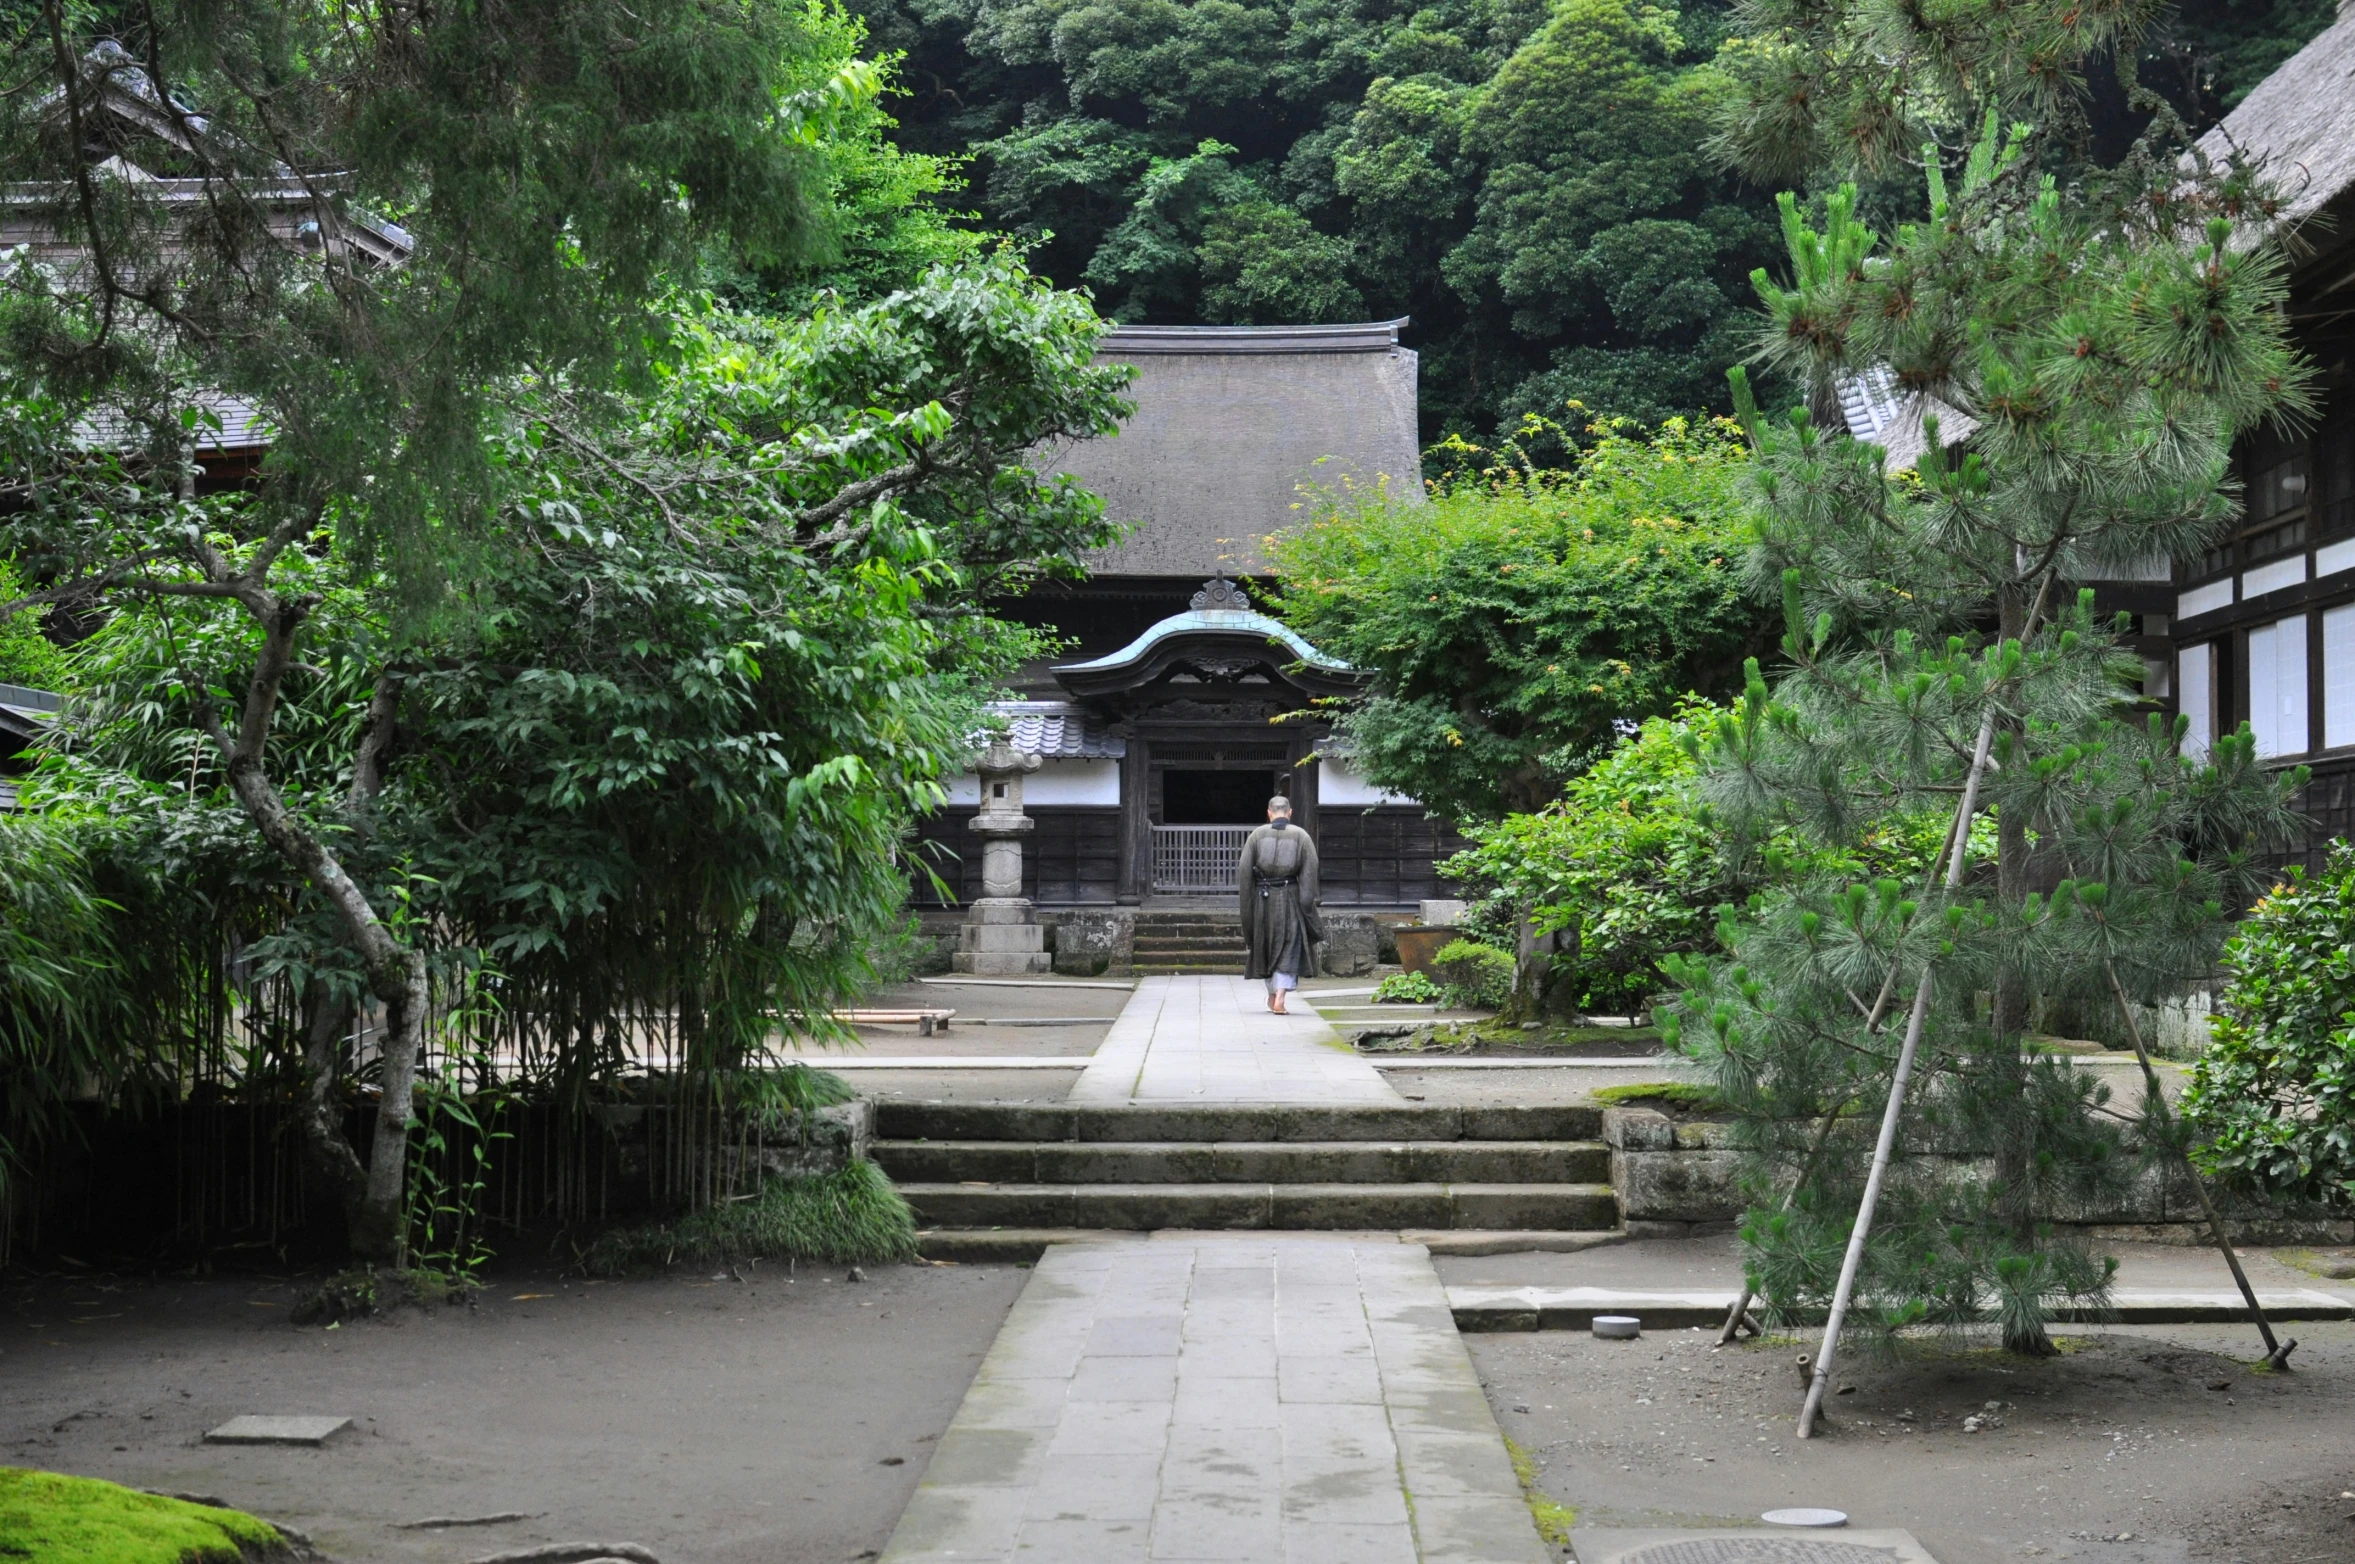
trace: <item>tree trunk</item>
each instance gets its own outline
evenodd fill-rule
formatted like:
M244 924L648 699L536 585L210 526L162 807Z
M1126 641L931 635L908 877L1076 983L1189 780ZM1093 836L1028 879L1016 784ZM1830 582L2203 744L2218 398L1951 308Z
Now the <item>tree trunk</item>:
M364 1202L367 1173L345 1137L342 1110L335 1091L341 1075L342 1045L353 1021L352 1006L315 984L302 1061L301 1133L312 1165L335 1192L349 1232Z
M2001 1132L1995 1152L1996 1175L2001 1185L2001 1209L2023 1251L2036 1248L2034 1116L2022 1112ZM2014 1100L2025 1100L2027 1066L2022 1048L2030 1001L2023 973L2008 963L1997 971L1991 997L1992 1064ZM2030 847L2023 819L1997 809L1997 902L2007 916L2023 908L2029 887ZM2034 1356L2050 1356L2055 1350L2040 1320L2031 1318L2006 1325L2003 1344L2008 1350ZM2023 585L2014 585L1998 597L2002 639L2024 640L2029 631L2027 594ZM1998 730L2019 739L2019 723L2006 719Z
M284 678L292 664L295 638L310 608L306 600L281 598L250 581L240 584L238 598L264 629L264 641L242 703L235 739L222 727L203 680L184 672L201 725L224 757L231 788L257 831L333 907L360 961L367 987L383 1009L381 1097L371 1156L356 1206L347 1206L347 1230L355 1259L396 1267L403 1263L407 1136L413 1105L414 1077L430 1005L426 961L396 938L326 842L290 811L265 766L266 747ZM394 687L380 680L358 761L362 770L381 767L382 721ZM315 1121L306 1133L317 1133L321 1108L306 1116ZM332 1089L313 1078L312 1093Z

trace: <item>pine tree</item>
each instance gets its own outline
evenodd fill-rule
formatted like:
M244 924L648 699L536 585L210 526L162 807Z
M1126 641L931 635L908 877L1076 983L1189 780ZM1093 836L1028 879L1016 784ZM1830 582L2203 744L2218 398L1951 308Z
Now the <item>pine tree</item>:
M1761 358L1820 388L1877 369L1927 413L1917 469L1892 473L1883 450L1817 427L1804 410L1770 423L1736 384L1754 449L1757 586L1783 598L1786 631L1774 680L1753 661L1744 696L1703 743L1703 793L1736 840L1800 842L1777 886L1724 923L1725 960L1683 962L1671 1033L1714 1068L1754 1153L1754 1207L1742 1233L1754 1285L1783 1312L1824 1306L1855 1236L1855 1315L1876 1331L1994 1321L2009 1349L2045 1353L2054 1310L2102 1303L2113 1266L2058 1224L2134 1172L2132 1122L2089 1077L2034 1049L2037 1016L2052 1004L2148 1002L2211 970L2227 918L2259 890L2257 852L2287 834L2298 775L2263 768L2247 729L2192 753L2186 727L2139 702L2141 667L2081 583L2204 544L2234 515L2225 464L2236 432L2307 408L2306 374L2285 336L2282 266L2269 240L2221 215L2223 180L2137 185L2126 176L2065 190L2039 167L2026 126L2001 137L1991 112L1952 193L1927 148L1929 219L1884 242L1855 218L1853 189L1827 199L1820 231L1783 198L1792 283L1756 279L1768 315ZM1911 880L1859 871L1908 839L1931 867ZM1876 1119L1890 1160L1868 1158Z

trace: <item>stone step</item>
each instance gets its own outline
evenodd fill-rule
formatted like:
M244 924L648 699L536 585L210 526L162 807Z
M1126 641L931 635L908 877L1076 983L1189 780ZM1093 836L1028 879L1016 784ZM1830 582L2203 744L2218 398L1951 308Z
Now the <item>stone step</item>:
M1053 1245L1067 1243L1156 1242L1184 1230L1167 1230L1159 1234L1131 1230L995 1227L978 1229L942 1228L922 1230L918 1235L919 1252L925 1260L972 1263L1036 1261ZM1627 1234L1621 1229L1584 1230L1404 1229L1396 1233L1398 1242L1423 1245L1432 1255L1485 1256L1531 1252L1570 1253L1626 1242Z
M1460 1140L1396 1143L1358 1141L1195 1143L877 1140L869 1154L898 1183L985 1180L997 1184L1445 1184L1606 1183L1610 1178L1610 1148L1593 1142Z
M1158 962L1135 964L1129 969L1140 977L1163 976L1242 976L1244 964L1240 957L1224 961L1210 961L1186 963Z
M1161 959L1185 959L1203 957L1223 957L1241 959L1249 948L1239 940L1205 939L1136 940L1132 946L1132 958L1140 962Z
M885 1140L1083 1142L1594 1141L1601 1137L1602 1109L1585 1105L1401 1106L1212 1105L1188 1106L989 1103L934 1103L884 1100L876 1103L876 1135Z
M1148 915L1135 920L1133 931L1139 935L1219 935L1240 939L1242 926L1239 916L1218 917L1197 915L1158 917Z
M903 1182L899 1187L922 1228L1052 1228L1242 1230L1487 1229L1599 1229L1618 1225L1617 1197L1608 1185L1559 1183L1239 1184L972 1184Z

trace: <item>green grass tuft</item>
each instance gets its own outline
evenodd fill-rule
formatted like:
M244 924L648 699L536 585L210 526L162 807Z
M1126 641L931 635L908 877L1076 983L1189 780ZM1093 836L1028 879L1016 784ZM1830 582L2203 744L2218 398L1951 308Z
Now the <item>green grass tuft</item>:
M1541 1540L1558 1547L1569 1547L1577 1513L1574 1507L1561 1504L1543 1493L1537 1485L1538 1475L1534 1458L1527 1450L1507 1436L1505 1442L1513 1469Z
M244 1561L292 1556L285 1541L271 1524L244 1513L153 1495L109 1482L41 1471L0 1467L0 1556L16 1564L240 1564Z
M592 1275L610 1276L658 1270L680 1262L704 1265L739 1259L807 1259L846 1263L906 1262L917 1257L915 1226L911 1210L879 1166L856 1161L832 1174L768 1181L756 1196L667 1221L619 1229L603 1234L589 1250L584 1265Z
M1594 1102L1604 1106L1618 1106L1640 1103L1657 1102L1694 1111L1709 1111L1723 1109L1725 1103L1714 1087L1703 1083L1683 1082L1649 1082L1615 1085L1595 1089L1588 1094Z

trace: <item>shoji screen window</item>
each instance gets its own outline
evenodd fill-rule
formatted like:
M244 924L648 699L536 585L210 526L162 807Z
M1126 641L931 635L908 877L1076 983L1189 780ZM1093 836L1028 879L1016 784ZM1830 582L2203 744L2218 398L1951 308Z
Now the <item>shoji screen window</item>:
M2322 616L2325 745L2331 747L2355 745L2355 604L2326 611Z
M2186 756L2203 757L2210 751L2215 735L2215 693L2217 650L2215 643L2209 642L2187 648L2179 652L2176 685L2179 711L2190 720L2182 743Z
M2310 748L2307 679L2307 618L2300 614L2252 629L2248 636L2249 719L2260 758L2301 753Z

